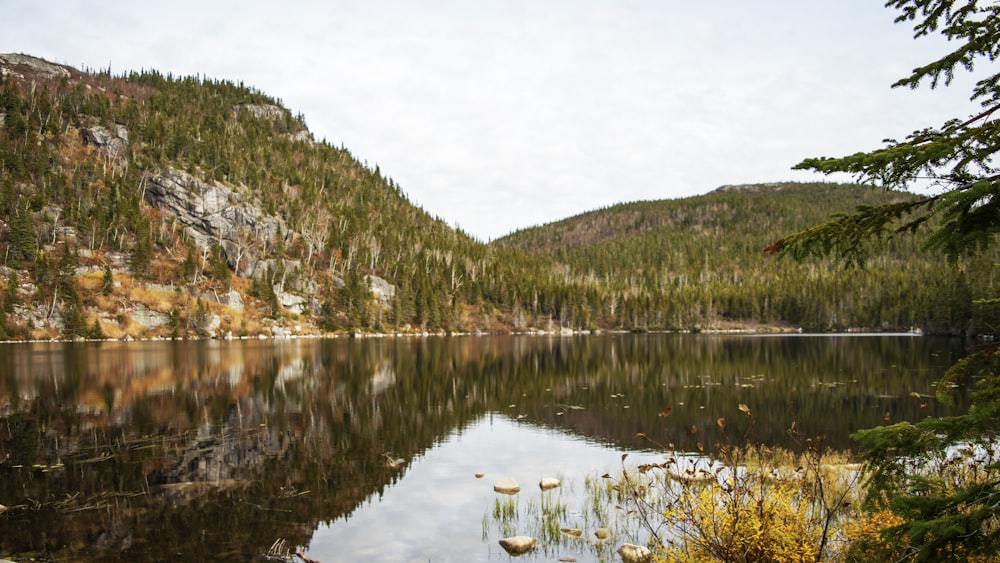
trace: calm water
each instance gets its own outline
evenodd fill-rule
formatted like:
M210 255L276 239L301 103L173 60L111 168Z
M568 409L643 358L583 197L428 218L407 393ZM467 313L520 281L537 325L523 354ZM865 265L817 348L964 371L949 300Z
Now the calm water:
M786 430L794 423L803 438L821 436L833 448L851 448L850 432L880 424L963 412L967 403L961 391L953 408L938 403L933 396L936 380L963 352L962 343L911 336L815 336L605 335L568 337L467 337L403 339L37 344L0 344L0 506L0 557L34 557L57 560L250 560L266 554L272 546L303 546L307 556L322 561L509 561L497 543L502 531L490 518L495 480L512 476L523 486L516 502L529 507L545 501L536 484L542 476L561 477L566 485L549 493L569 506L564 525L584 528L589 538L595 525L578 504L584 479L620 467L620 453L631 452L630 461L661 458L662 451L636 433L684 451L710 450L720 442L762 441L793 446ZM518 561L550 561L565 556L594 562L601 554L580 541L549 545ZM754 425L737 407L742 402L752 409ZM518 533L532 533L530 522L522 522ZM724 434L715 423L722 416L728 421Z

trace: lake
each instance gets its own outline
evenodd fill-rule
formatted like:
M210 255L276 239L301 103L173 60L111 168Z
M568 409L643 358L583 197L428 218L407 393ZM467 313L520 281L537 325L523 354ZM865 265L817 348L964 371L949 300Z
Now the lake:
M250 560L297 550L317 561L511 561L497 542L506 532L533 534L532 517L554 503L562 505L561 524L584 529L584 538L547 543L518 561L609 560L619 536L601 544L592 535L600 517L584 506L587 480L621 467L621 454L629 453L628 463L661 459L665 450L711 452L717 445L759 442L794 447L808 437L837 449L851 449L851 432L882 424L965 412L968 393L958 389L954 406L941 405L933 395L942 372L965 353L962 341L905 335L756 335L606 334L570 336L469 336L409 338L0 344L0 506L0 557L60 560ZM493 492L493 483L510 476L523 487L513 498ZM493 517L499 503L514 503L525 516L512 522ZM542 477L561 478L563 486L543 493L537 484Z

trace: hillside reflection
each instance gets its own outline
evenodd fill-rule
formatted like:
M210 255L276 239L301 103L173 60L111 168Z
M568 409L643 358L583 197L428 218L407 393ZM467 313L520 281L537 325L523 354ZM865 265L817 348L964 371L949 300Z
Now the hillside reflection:
M851 448L848 435L857 428L964 411L964 395L950 411L933 399L934 381L962 352L961 343L912 337L738 337L675 335L609 335L581 337L475 337L400 339L51 344L5 344L0 355L0 506L0 555L60 559L248 559L263 554L279 538L291 545L307 544L317 526L346 517L407 475L408 462L489 412L583 436L615 448L650 448L636 433L685 449L747 439L790 445L786 431L792 423L807 437L823 435L832 447ZM754 428L736 406L741 402L753 409ZM730 421L728 435L721 435L715 421L721 416Z

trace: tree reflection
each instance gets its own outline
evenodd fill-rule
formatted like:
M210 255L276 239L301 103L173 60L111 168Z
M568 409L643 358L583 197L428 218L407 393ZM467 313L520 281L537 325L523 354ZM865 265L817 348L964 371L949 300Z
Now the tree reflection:
M453 431L466 427L485 413L498 412L587 437L617 448L647 448L636 433L689 450L743 438L788 445L786 431L792 423L806 436L823 436L832 447L850 448L849 433L889 420L912 420L964 410L964 395L950 411L932 398L936 377L961 354L961 343L909 337L751 337L669 335L608 335L581 337L473 337L400 339L34 344L6 344L0 364L0 500L0 553L63 559L249 558L263 553L279 537L292 545L307 543L318 525L348 516L407 474L407 463L390 467L389 459L413 460ZM738 403L749 404L755 415L751 433L737 408ZM720 416L730 421L724 436L716 422Z

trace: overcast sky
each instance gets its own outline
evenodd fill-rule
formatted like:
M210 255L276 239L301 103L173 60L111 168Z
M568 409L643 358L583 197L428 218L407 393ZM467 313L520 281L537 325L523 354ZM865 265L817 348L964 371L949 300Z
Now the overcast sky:
M882 140L973 113L966 85L933 91L889 88L896 79L943 54L946 44L939 40L913 40L911 27L893 23L895 14L879 0L719 0L708 2L665 0L330 0L271 2L256 1L0 0L0 52L21 52L79 68L108 69L114 74L143 69L241 81L281 100L295 114L302 113L316 138L347 149L397 182L413 203L484 241L516 230L621 202L682 197L705 193L725 184L824 178L790 168L805 157L841 155L878 147Z

